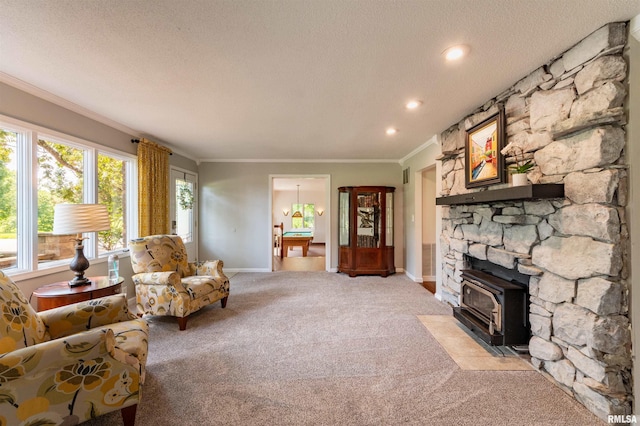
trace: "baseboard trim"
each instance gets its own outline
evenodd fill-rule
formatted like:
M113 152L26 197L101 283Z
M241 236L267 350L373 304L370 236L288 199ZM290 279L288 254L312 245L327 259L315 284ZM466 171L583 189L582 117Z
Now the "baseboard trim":
M224 270L225 274L227 272L233 273L248 272L272 272L270 269L266 268L226 268L225 266Z
M406 271L404 271L405 275L413 281L417 283L422 283L423 281L422 277L416 277ZM397 269L397 271L400 271L400 269Z

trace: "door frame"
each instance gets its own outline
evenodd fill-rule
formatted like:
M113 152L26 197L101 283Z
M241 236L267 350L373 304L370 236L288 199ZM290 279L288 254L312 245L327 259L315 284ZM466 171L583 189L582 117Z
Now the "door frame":
M269 183L268 226L267 226L269 234L267 240L269 244L268 251L269 255L268 264L268 270L273 272L273 247L274 243L273 230L273 219L274 205L273 200L274 196L273 181L275 178L282 179L303 179L307 178L320 179L324 179L325 187L325 207L323 215L325 216L325 271L331 271L332 243L332 232L331 186L331 175L327 174L269 174Z
M414 209L413 213L414 221L414 259L416 279L422 282L422 221L423 212L422 205L423 201L422 172L435 166L432 164L421 168L414 173ZM442 231L442 206L436 206L435 218L436 224L435 228L436 238L436 265L442 265L443 260L441 251L440 238ZM435 296L438 300L442 300L442 267L437 267L435 276L436 286ZM442 180L438 178L442 173L442 161L435 161L436 181L436 194L440 194L442 190Z

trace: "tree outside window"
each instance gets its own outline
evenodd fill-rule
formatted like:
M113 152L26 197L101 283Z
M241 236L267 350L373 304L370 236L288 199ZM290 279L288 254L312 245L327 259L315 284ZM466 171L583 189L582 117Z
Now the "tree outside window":
M125 161L106 154L99 153L98 158L98 203L106 205L110 219L111 228L106 231L98 232L99 253L112 251L125 248L127 244L126 213L127 204L126 203L126 169L127 165Z
M315 212L315 204L301 204L293 203L291 212L301 211L304 216L300 218L296 218L292 217L292 229L314 228Z
M17 246L17 190L16 157L16 147L17 133L6 130L0 128L0 269L16 266Z
M61 203L83 203L83 194L84 150L61 143L49 140L39 139L37 143L38 181L37 187L38 209L38 262L44 262L74 257L74 242L68 238L60 237L47 237L53 232L54 206Z

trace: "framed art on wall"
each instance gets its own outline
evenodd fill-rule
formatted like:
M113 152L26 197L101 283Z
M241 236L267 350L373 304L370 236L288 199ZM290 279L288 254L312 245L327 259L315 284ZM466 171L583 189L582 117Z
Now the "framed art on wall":
M505 134L504 133L504 109L500 108L499 112L468 130L466 135L465 150L465 184L466 188L482 187L488 185L501 183L505 182L504 163L503 157L500 151L504 145Z

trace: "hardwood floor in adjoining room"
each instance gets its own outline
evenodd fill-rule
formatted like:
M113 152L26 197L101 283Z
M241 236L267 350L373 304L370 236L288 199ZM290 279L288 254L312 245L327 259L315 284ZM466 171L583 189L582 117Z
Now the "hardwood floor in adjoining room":
M316 243L310 245L308 253L306 257L302 257L302 249L299 247L295 247L286 255L288 256L281 259L277 256L274 256L273 261L273 271L325 271L325 243Z
M435 281L423 281L422 284L422 286L430 292L434 294L435 294L436 290L436 285Z

